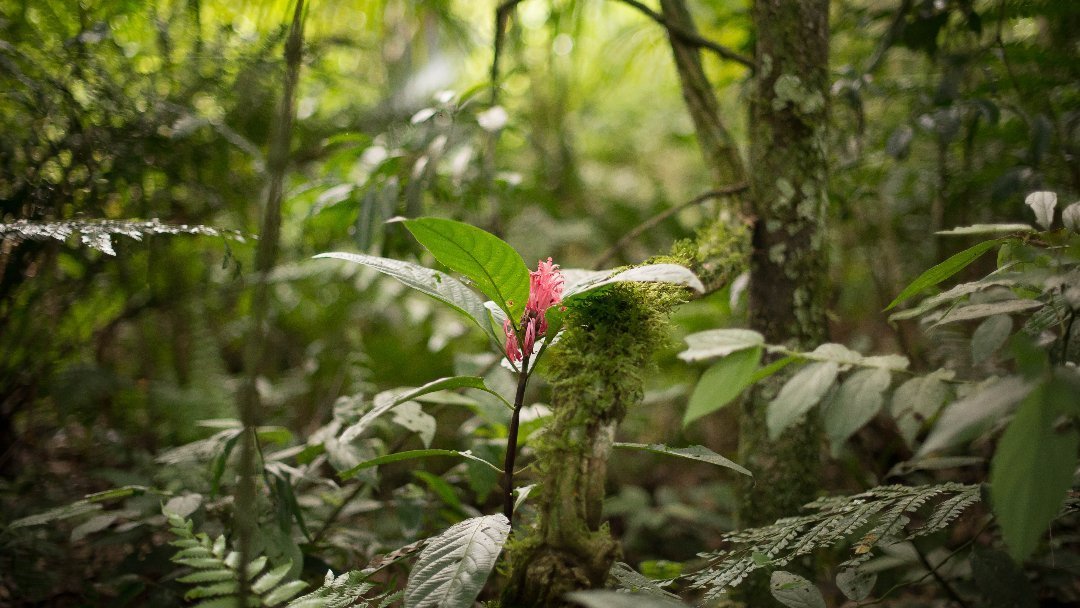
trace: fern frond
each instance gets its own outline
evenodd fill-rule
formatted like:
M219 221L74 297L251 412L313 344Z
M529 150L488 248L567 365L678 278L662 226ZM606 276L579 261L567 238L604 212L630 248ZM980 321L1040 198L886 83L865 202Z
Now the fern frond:
M858 539L852 546L853 557L843 564L849 566L860 563L870 558L875 547L930 534L944 529L980 498L978 486L954 483L916 487L897 486L883 486L852 496L832 496L821 498L805 506L809 514L779 520L767 526L729 533L723 540L731 546L724 550L700 555L708 560L707 568L689 575L691 587L705 590L705 599L715 598L729 588L737 585L753 572L766 566L781 567L798 557L819 549ZM932 508L923 525L903 535L913 516L932 503Z
M171 559L174 563L191 568L193 572L177 579L180 583L197 585L185 594L185 600L202 600L196 608L214 608L218 606L235 607L242 577L249 582L250 595L249 604L258 607L272 607L281 605L300 593L307 584L300 580L285 581L292 563L288 563L266 570L269 560L264 556L258 556L247 565L242 576L240 564L240 554L235 551L228 551L226 539L222 535L212 540L205 533L195 533L192 522L166 509L164 513L173 532L178 538L170 544L180 549Z
M363 595L372 589L373 585L367 581L367 576L359 571L351 571L335 577L332 572L328 571L324 580L323 586L310 593L295 599L286 606L286 608L367 608L376 606L380 608L387 605L396 599L397 594L385 595L362 599Z
M12 238L16 240L44 240L53 239L64 242L76 232L84 245L112 256L116 255L112 242L112 236L120 235L139 241L145 236L164 234L186 234L227 237L241 242L245 240L242 234L236 231L222 230L202 225L169 225L155 218L147 221L133 220L69 220L50 222L23 220L17 220L9 224L0 224L0 238Z

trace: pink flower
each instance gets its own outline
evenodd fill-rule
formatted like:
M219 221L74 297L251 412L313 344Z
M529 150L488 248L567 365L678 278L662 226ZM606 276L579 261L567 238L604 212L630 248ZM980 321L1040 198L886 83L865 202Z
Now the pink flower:
M564 279L557 264L549 257L547 261L538 261L538 270L530 272L530 289L526 309L521 318L521 326L523 333L523 350L518 343L518 336L508 318L504 323L506 357L512 362L522 361L524 353L531 355L536 341L544 335L547 329L546 310L561 300L564 284Z

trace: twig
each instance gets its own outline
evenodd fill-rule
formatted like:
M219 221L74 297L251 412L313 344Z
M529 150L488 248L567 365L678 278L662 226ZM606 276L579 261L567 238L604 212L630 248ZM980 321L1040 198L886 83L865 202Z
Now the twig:
M649 218L626 233L613 245L598 257L594 269L603 269L617 253L623 249L628 243L665 220L685 209L715 198L725 197L740 193L748 189L748 184L740 183L723 188L706 192L686 202L669 208Z
M753 71L756 71L756 64L752 59L740 54L733 50L720 44L705 38L676 24L669 21L662 15L654 11L637 0L616 0L637 10L665 28L669 34L688 44L710 50L722 58L739 63Z

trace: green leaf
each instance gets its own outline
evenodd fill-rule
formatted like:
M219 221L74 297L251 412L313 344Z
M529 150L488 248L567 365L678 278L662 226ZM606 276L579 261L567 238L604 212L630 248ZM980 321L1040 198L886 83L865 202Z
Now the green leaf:
M690 605L665 597L651 594L639 593L625 593L607 590L591 590L587 591L577 591L566 594L566 599L589 608L682 608Z
M236 594L239 588L239 583L235 580L230 581L225 581L210 585L197 587L190 590L184 596L185 600L190 600Z
M976 366L988 360L1006 342L1013 328L1013 321L1008 315L1000 314L988 317L977 327L972 336L971 343L972 361Z
M977 546L970 559L972 574L983 601L982 605L988 608L1038 608L1039 604L1036 594L1022 569L1003 551Z
M842 383L838 391L826 404L823 409L825 430L835 454L843 443L878 413L884 402L883 392L888 388L891 382L891 373L885 369L863 369L854 373Z
M501 469L468 451L462 451L439 449L425 449L423 450L414 450L392 453L362 462L351 468L339 473L339 477L343 480L351 479L361 470L372 467L406 460L444 456L452 456L465 458L473 461L482 463L502 474Z
M720 409L728 404L746 388L754 382L754 374L758 367L763 349L761 346L737 351L722 358L707 370L700 378L691 396L683 421L684 426L697 419Z
M661 444L645 444L617 442L612 445L617 448L637 449L660 454L685 458L713 464L731 469L748 476L753 476L750 471L730 460L702 446L696 445L683 448L675 448Z
M1007 239L996 239L985 241L954 255L923 273L904 289L884 310L889 310L905 300L929 287L934 286L952 276L972 263L988 250L999 244L1003 243Z
M345 430L340 437L341 443L348 443L358 437L379 417L400 404L410 401L427 394L443 390L448 390L460 388L470 388L484 391L503 399L500 395L487 387L482 377L457 376L438 379L414 389L399 389L392 391L385 391L376 395L372 409L364 414L355 424Z
M181 583L193 584L209 582L214 582L230 580L235 580L238 575L235 571L223 568L216 570L205 570L196 572L177 579Z
M460 281L445 273L408 262L362 254L339 252L328 252L313 257L340 259L367 266L396 279L402 283L450 306L473 320L491 338L497 342L501 339L492 328L484 301Z
M767 405L766 420L770 438L775 439L786 429L792 425L818 403L835 380L839 372L840 365L834 361L810 363L789 379L774 400Z
M404 608L468 608L472 606L493 569L510 531L510 523L504 515L498 514L468 519L453 526L428 542L409 576L405 591Z
M519 319L524 311L529 294L530 274L520 255L511 247L496 236L473 226L460 222L438 218L425 217L403 221L405 226L421 244L431 252L437 260L449 268L466 276L473 282L474 286L496 303L513 319Z
M687 349L679 354L679 358L689 362L728 356L736 352L757 347L762 347L766 344L764 337L756 331L744 329L720 329L699 332L686 336Z
M7 529L15 529L25 527L40 525L89 513L101 510L101 504L91 503L81 500L72 504L59 507L37 514L29 516L16 520L9 525Z
M770 580L770 590L774 598L788 608L826 608L825 601L819 590L808 580L800 576L784 571L773 571Z
M1059 418L1075 413L1076 390L1069 383L1059 378L1054 378L1035 387L1023 402L1002 438L992 462L990 475L992 507L1002 530L1002 535L1011 556L1020 563L1033 552L1050 522L1055 518L1071 485L1080 446L1080 433L1072 426L1058 427Z

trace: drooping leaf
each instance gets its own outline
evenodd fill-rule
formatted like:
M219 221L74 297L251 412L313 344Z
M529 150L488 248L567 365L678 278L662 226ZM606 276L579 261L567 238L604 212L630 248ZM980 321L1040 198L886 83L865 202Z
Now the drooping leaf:
M631 567L626 563L617 561L612 566L609 572L609 577L615 580L621 588L634 593L639 593L666 598L677 601L679 600L678 596L664 589L662 585L669 583L670 581L659 581L651 579Z
M848 599L858 602L867 598L870 594L877 579L877 573L858 569L859 568L852 568L841 571L835 578L837 586Z
M471 607L491 572L510 532L510 523L503 514L472 518L458 523L428 542L409 576L404 597L404 608L467 608Z
M396 452L361 462L353 467L339 473L339 477L344 480L354 477L359 471L373 467L400 461L424 458L446 456L459 457L484 464L500 473L501 469L468 451L461 451L441 449L424 449L422 450L412 450Z
M825 601L819 590L808 580L798 575L783 571L774 571L770 578L770 591L774 598L788 608L826 608Z
M566 594L566 599L587 608L686 608L690 605L665 597L642 593L625 593L607 590L590 590L588 591L577 591Z
M769 436L774 439L817 404L835 380L839 372L839 364L832 361L811 363L798 372L783 386L775 399L767 405L766 418Z
M479 290L498 305L513 319L519 319L524 310L529 294L530 273L521 257L514 249L497 237L479 228L460 222L439 218L425 217L403 221L405 226L421 244L431 252L437 260L449 268L468 277Z
M1011 556L1020 563L1033 552L1048 525L1058 513L1067 491L1071 486L1080 447L1080 434L1074 427L1057 425L1060 418L1077 413L1076 388L1058 377L1037 385L1024 400L1001 440L992 462L990 475L992 507L1002 530L1002 535Z
M734 399L746 388L752 384L762 355L762 346L737 351L724 357L706 371L699 380L690 398L683 422L684 426L701 417L716 411L730 403Z
M330 252L313 256L317 258L326 258L339 259L367 266L396 279L405 285L448 305L469 317L497 343L500 339L491 327L488 310L484 307L484 300L467 287L460 281L445 273L408 262L356 253Z
M882 369L863 369L854 373L841 384L839 390L825 405L823 410L825 431L833 447L834 453L852 435L868 422L879 412L884 401L883 392L890 386L891 378L889 371Z
M679 354L679 358L691 362L720 357L726 357L738 351L764 346L766 341L761 334L753 330L741 329L718 329L694 333L686 336L687 349Z
M665 455L674 456L705 462L731 469L748 476L752 476L751 472L738 464L700 445L689 446L684 448L675 448L661 444L645 444L617 442L612 445L618 448L637 449Z
M1003 243L1007 239L995 239L982 242L954 255L924 272L903 290L884 310L889 310L914 295L949 278L972 263L988 250L999 244Z
M688 269L677 264L664 263L640 266L617 272L613 271L586 271L582 273L578 272L570 275L575 281L566 285L563 295L564 302L604 286L620 282L656 282L683 285L700 293L704 293L704 287L696 275Z
M986 318L974 331L971 342L972 362L977 365L989 360L994 353L1006 342L1012 330L1013 324L1012 319L1006 314L998 314Z
M354 424L345 430L341 436L340 441L344 443L350 442L366 430L376 419L400 404L410 401L427 394L443 390L448 390L460 388L470 388L484 391L503 399L500 395L488 388L482 378L470 376L454 376L435 380L415 389L400 389L392 391L385 391L376 395L372 409L367 412Z
M970 394L946 407L926 439L916 452L915 458L920 459L932 453L941 451L971 440L990 428L995 422L1005 415L1032 390L1032 384L1019 377L1012 376L1004 378L988 380L975 389Z

